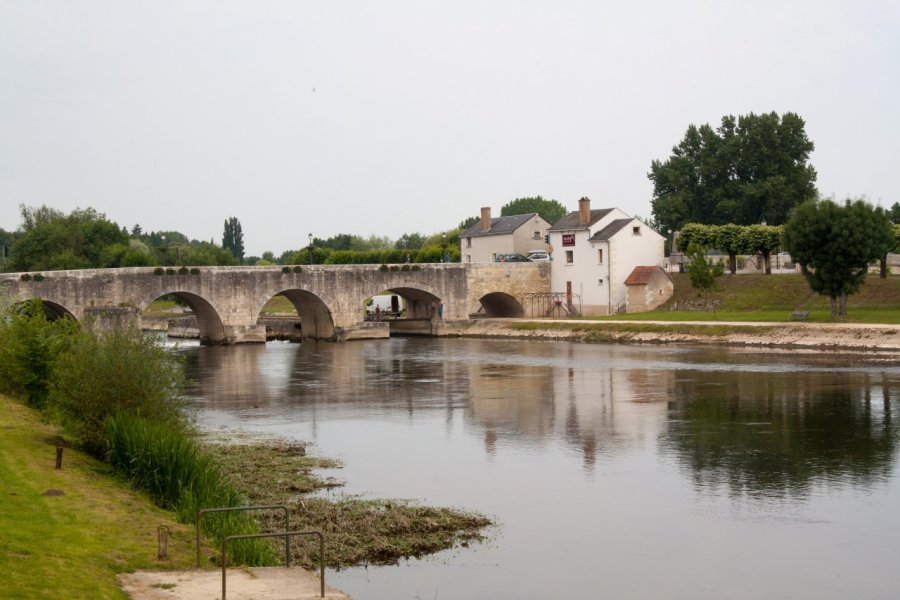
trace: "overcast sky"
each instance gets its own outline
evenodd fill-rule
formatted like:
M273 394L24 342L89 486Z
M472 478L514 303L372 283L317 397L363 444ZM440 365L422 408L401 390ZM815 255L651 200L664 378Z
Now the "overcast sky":
M646 176L653 159L665 160L691 123L718 125L723 114L794 111L802 117L816 148L811 158L822 194L864 196L887 207L900 200L900 3L896 0L662 1L444 2L378 0L354 2L0 0L0 228L19 227L18 204L47 205L66 211L92 206L120 225L181 231L190 237L221 242L224 219L239 217L248 255L304 247L310 232L321 239L340 232L396 238L406 232L431 233L454 226L487 205L495 212L515 197L543 195L576 210L578 197L590 196L594 208L616 206L632 214L649 217L652 187Z

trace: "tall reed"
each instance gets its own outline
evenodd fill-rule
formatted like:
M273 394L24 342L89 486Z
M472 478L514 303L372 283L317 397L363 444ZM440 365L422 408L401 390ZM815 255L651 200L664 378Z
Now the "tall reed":
M198 509L238 506L246 503L216 464L185 431L160 422L148 420L133 414L119 413L107 418L105 425L108 448L106 460L137 488L147 492L164 507L175 511L180 522L194 523ZM204 533L215 541L218 547L225 536L257 532L256 523L246 512L205 515L202 523ZM277 564L277 557L271 544L260 539L232 544L228 549L229 563L255 566Z

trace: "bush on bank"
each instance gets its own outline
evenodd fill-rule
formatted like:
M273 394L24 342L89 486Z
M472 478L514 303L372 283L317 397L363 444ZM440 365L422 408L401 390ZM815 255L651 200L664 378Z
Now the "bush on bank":
M30 407L38 409L44 408L50 391L52 371L59 358L68 352L78 332L78 325L70 319L48 320L42 304L39 300L10 305L0 300L0 376L0 392L24 398Z
M12 305L0 296L0 392L24 399L31 408L39 409L61 424L78 446L107 461L138 488L147 492L163 506L174 509L180 522L194 522L197 509L239 505L243 502L222 472L214 467L192 438L192 430L182 410L182 374L175 356L135 327L117 328L100 334L82 328L70 318L48 319L40 300ZM204 531L219 544L225 535L255 531L255 522L241 513L204 519ZM248 564L272 564L273 556L270 544L260 541L231 549L232 561Z
M176 430L183 430L187 427L181 396L183 375L175 356L169 352L157 341L134 327L121 327L97 335L87 331L75 336L67 352L58 357L51 382L50 406L64 426L75 435L81 446L100 458L106 450L108 442L105 420L122 412L143 416L148 422L160 423Z

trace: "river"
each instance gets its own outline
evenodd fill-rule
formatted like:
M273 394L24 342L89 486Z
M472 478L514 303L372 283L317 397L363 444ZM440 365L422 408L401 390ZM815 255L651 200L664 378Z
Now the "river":
M900 403L900 367L852 362L835 355L709 347L654 347L498 340L394 338L341 344L308 342L226 347L181 347L197 417L202 426L275 434L312 443L311 452L341 459L345 467L328 473L347 481L342 493L405 499L484 512L498 521L487 542L390 567L354 568L328 574L329 583L361 600L609 598L660 599L888 599L900 595L900 479L897 474Z

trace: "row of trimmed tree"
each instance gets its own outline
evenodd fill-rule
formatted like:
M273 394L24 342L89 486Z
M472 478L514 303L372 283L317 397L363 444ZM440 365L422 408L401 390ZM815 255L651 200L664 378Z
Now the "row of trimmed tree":
M787 223L779 226L757 225L709 225L690 223L684 226L678 234L678 248L691 254L701 249L716 249L728 255L730 273L737 272L737 254L760 254L764 261L766 274L771 274L771 255L781 249L787 250L795 263L799 264L812 290L831 299L833 316L846 316L847 296L857 292L864 280L870 264L881 261L881 278L887 276L887 254L900 248L900 225L893 224L884 208L873 206L862 200L848 200L840 203L829 200L806 202L794 209Z
M762 254L766 275L771 273L771 254L778 251L782 246L783 226L752 225L746 226L732 224L720 225L707 225L696 223L689 223L682 228L677 237L677 247L688 253L692 248L705 249L716 249L728 255L729 259L729 270L733 275L737 271L737 254Z

